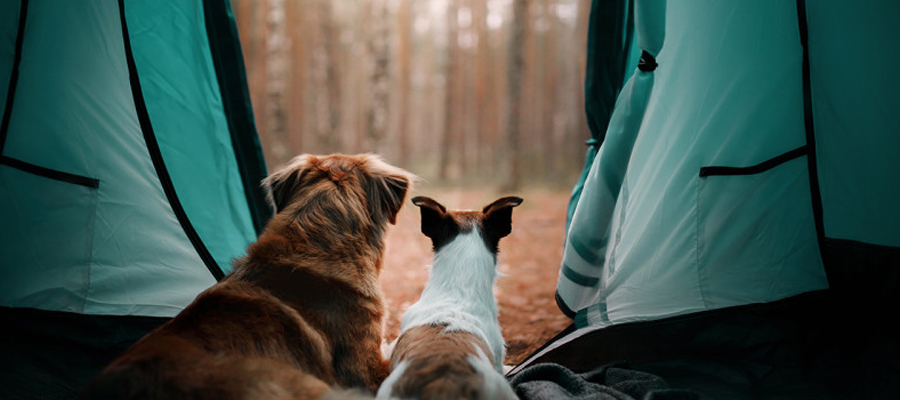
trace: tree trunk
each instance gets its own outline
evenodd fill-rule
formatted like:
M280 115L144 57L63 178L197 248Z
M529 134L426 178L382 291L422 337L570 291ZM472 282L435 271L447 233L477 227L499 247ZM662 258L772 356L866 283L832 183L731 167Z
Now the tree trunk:
M412 0L401 0L397 17L398 29L398 40L397 61L399 69L398 74L397 126L396 141L398 163L405 167L409 165L410 139L408 131L409 127L409 100L411 89L410 49L411 43L411 20L410 9Z
M368 49L370 58L369 79L369 102L366 115L367 131L371 145L375 152L385 153L385 141L389 107L389 61L390 53L389 49L390 33L388 22L388 7L385 0L372 0L371 18L369 22Z
M504 191L515 191L521 187L521 159L520 149L522 97L524 52L525 29L529 0L515 0L513 4L513 11L512 30L509 45L507 76L508 85L507 112L506 156L508 168L507 178L503 185Z
M449 176L451 149L456 130L457 88L457 55L458 51L457 40L458 35L457 22L458 7L455 0L448 0L447 19L447 39L446 58L444 72L444 84L445 94L443 128L441 136L439 151L439 167L438 176L440 181L447 181Z
M338 134L337 130L341 115L340 77L337 64L338 58L339 43L337 37L338 30L333 20L331 0L318 0L317 15L318 28L316 33L313 57L313 83L312 88L315 92L316 137L318 142L317 151L323 153L336 152L339 147Z
M286 13L284 0L268 0L267 20L268 32L266 39L267 58L266 79L266 100L267 105L264 123L264 128L274 142L272 154L278 164L285 162L290 157L287 145L287 127L286 96L289 65L288 51L289 47L289 40L286 34Z

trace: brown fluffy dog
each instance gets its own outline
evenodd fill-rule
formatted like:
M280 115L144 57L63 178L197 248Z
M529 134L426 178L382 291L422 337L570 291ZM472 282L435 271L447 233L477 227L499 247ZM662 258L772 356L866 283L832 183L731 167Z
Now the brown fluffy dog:
M343 155L319 156L306 155L295 158L287 168L275 173L262 182L277 212L255 244L250 245L246 256L235 261L232 273L200 295L176 317L142 339L101 372L85 391L85 398L246 399L289 398L293 399L344 398L355 394L338 388L355 388L372 394L390 371L380 352L384 308L378 278L382 263L386 225L395 222L413 176L371 155L347 156Z

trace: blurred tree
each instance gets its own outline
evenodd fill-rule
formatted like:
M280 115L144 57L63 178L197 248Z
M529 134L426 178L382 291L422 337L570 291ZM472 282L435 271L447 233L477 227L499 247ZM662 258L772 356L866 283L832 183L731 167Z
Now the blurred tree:
M521 146L522 114L523 101L521 96L523 83L524 44L529 0L515 0L513 4L512 31L508 48L509 61L507 67L508 94L507 99L507 128L505 145L508 170L503 186L505 191L514 191L519 189L521 185L522 173L520 151Z
M370 4L372 9L369 27L368 44L370 71L370 84L367 118L367 131L373 150L380 153L384 152L389 106L389 62L390 58L389 47L390 36L388 8L386 0L373 0Z
M409 99L411 89L412 71L410 67L411 37L411 0L400 0L397 15L397 34L398 38L397 55L398 72L396 77L397 85L396 94L397 98L396 155L399 164L405 165L409 164L410 140L408 132L410 115L409 110L411 106Z
M341 117L341 89L338 68L338 53L340 49L337 36L338 30L334 23L331 0L316 0L316 7L312 11L316 18L314 23L319 27L314 32L315 39L312 55L312 64L313 84L311 88L314 94L313 99L315 109L314 114L316 118L315 135L319 152L326 153L336 152L340 148L339 144L338 127Z
M287 97L286 92L289 88L287 75L290 67L288 53L290 45L286 32L286 13L284 0L269 0L266 15L267 28L266 43L266 81L265 90L267 107L262 121L264 129L272 139L283 144L287 143L288 130L287 123ZM276 159L283 160L289 158L288 148L282 145L272 149L272 153Z
M447 181L451 177L449 172L451 157L455 140L457 124L460 86L458 80L458 10L457 0L447 0L446 21L446 57L443 75L445 99L444 103L443 126L439 148L439 165L438 178L443 181Z

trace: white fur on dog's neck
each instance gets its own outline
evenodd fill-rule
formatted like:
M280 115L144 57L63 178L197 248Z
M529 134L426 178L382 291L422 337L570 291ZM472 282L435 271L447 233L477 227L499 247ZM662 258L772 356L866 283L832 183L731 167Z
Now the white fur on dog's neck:
M447 324L446 330L470 332L484 340L491 350L496 369L501 372L505 354L505 346L498 321L497 303L493 293L493 287L497 276L496 267L496 256L486 246L476 228L470 231L461 233L450 242L436 252L428 281L418 301L407 309L401 322L401 334L412 327L429 324Z

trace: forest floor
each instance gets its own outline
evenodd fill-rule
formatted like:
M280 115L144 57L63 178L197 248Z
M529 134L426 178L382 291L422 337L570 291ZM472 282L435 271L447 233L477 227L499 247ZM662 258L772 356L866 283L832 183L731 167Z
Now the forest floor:
M513 210L513 233L500 241L499 270L502 275L498 278L495 293L499 306L499 319L508 348L505 364L516 365L570 324L571 320L560 312L556 305L554 296L563 248L565 217L570 192L559 190L529 189L516 194L525 199L523 204ZM388 313L386 324L386 338L391 341L398 335L403 312L418 299L428 277L428 269L433 257L430 240L420 232L420 218L418 209L408 199L418 195L430 196L450 209L479 209L505 194L489 190L445 189L422 188L411 192L397 219L397 224L388 228L386 255L381 277Z

